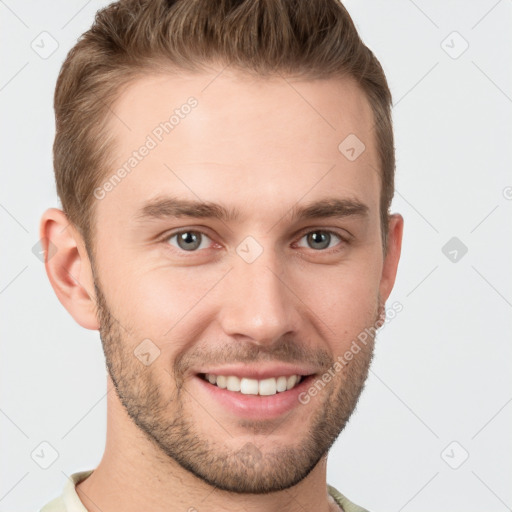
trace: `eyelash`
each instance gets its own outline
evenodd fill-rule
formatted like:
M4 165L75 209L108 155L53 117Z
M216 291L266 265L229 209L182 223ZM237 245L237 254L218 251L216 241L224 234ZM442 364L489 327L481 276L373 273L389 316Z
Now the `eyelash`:
M316 250L310 248L310 250L317 253L330 254L334 254L342 250L344 245L348 245L350 241L348 237L344 237L337 232L329 229L315 228L317 229L308 230L300 233L298 240L299 241L307 235L311 233L315 233L319 232L323 233L327 233L340 239L340 243L331 248L321 249ZM170 245L169 240L181 234L190 232L202 235L209 239L214 243L215 243L207 233L198 229L181 229L183 230L167 233L158 240L163 243L171 250L185 257L190 257L186 254L192 254L201 252L201 250L197 249L193 251L187 251Z

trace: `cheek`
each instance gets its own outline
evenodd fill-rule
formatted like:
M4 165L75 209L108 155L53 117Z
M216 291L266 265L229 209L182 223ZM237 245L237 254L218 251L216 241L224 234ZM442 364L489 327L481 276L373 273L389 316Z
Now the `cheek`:
M220 277L216 273L201 272L197 269L175 268L166 267L164 268L139 269L128 274L130 278L125 278L117 293L120 315L125 318L139 335L157 340L163 343L169 339L179 339L183 328L190 324L191 317L200 310L202 305L208 303L208 294Z
M317 317L321 319L326 337L332 341L333 348L341 349L367 327L375 323L378 310L378 297L379 283L378 274L369 267L350 265L335 268L331 267L318 274L310 273L307 281L302 277L301 292L304 302Z

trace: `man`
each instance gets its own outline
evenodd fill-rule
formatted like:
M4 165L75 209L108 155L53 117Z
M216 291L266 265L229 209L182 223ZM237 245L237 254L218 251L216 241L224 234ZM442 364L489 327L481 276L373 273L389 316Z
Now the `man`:
M394 154L389 91L381 66L361 41L347 12L336 0L198 1L118 1L98 13L94 25L69 53L58 78L55 97L57 127L54 154L57 188L63 209L49 208L42 217L40 231L47 252L46 271L59 300L81 326L100 331L108 372L107 440L104 455L96 469L74 473L61 496L44 507L42 511L136 512L219 511L365 511L326 482L327 452L349 420L364 386L373 352L375 330L383 323L386 301L394 284L402 238L403 218L388 211L393 194Z

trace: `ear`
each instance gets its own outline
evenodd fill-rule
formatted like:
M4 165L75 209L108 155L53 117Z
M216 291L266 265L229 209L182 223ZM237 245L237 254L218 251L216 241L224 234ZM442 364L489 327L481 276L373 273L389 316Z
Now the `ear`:
M380 296L383 302L386 302L393 288L396 276L398 264L400 257L404 222L402 216L398 214L394 214L389 217L388 226L387 249L384 260L382 274L380 284Z
M51 284L59 300L79 325L92 330L98 330L100 326L97 317L96 300L93 276L91 265L82 237L69 220L65 212L56 208L50 208L44 212L41 219L39 232L41 245L45 253L45 268Z

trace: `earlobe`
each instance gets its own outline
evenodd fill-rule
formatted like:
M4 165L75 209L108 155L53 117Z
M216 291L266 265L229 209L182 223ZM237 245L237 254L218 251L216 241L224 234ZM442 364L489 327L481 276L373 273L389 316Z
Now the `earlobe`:
M403 231L403 217L399 214L394 214L389 217L387 244L387 250L384 260L380 286L380 296L384 303L386 302L394 286L401 250Z
M90 261L81 236L68 219L64 211L56 208L50 208L44 212L40 222L40 229L39 233L42 247L45 253L45 268L51 284L59 300L79 325L88 329L95 330L100 329L97 317L96 301L92 271Z

